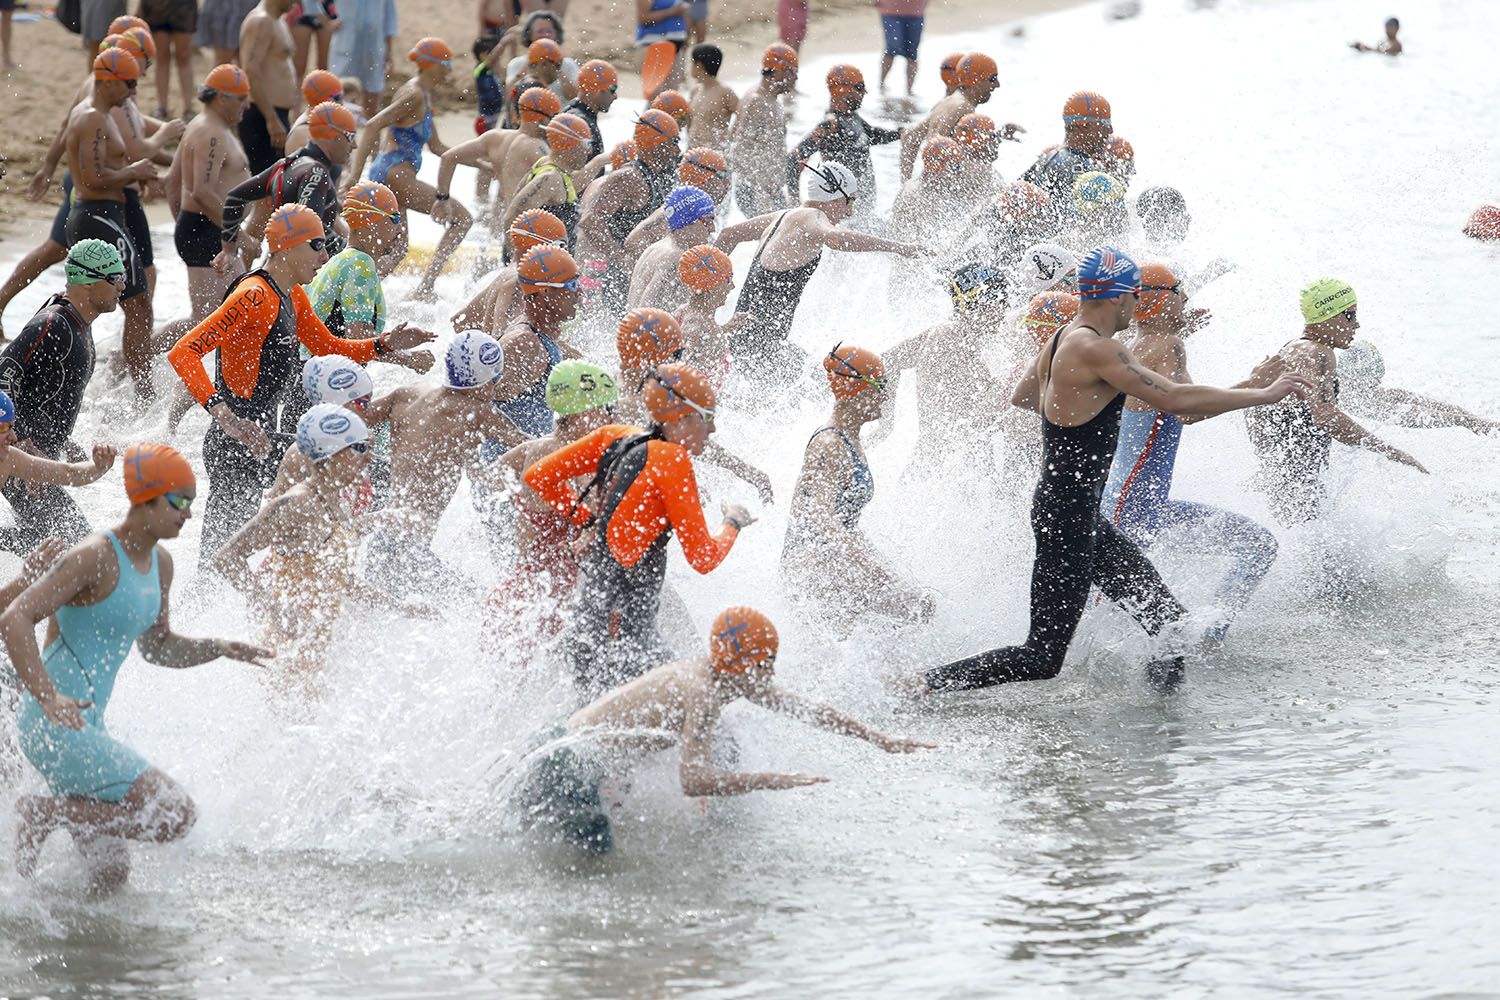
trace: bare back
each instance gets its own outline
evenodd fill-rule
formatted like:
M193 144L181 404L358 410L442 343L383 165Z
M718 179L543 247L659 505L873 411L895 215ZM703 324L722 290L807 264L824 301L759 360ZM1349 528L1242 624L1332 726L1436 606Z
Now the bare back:
M735 118L733 156L736 172L742 177L758 182L778 184L784 180L786 171L787 125L785 114L777 100L756 86L741 100Z
M1117 349L1123 353L1123 345L1087 326L1075 325L1058 334L1039 354L1036 370L1041 396L1041 411L1045 419L1058 427L1076 427L1090 422L1120 393L1099 374L1101 354Z
M127 163L127 153L124 140L112 116L95 106L91 95L70 112L65 142L68 165L74 184L74 197L79 200L99 200L123 202L126 184L104 185L97 180L96 165L113 170L123 169Z
M477 390L458 390L436 387L406 392L399 390L391 410L391 446L392 506L411 508L428 517L432 528L450 503L464 469L478 454L479 448L491 435L492 401Z
M832 228L824 212L814 208L794 208L785 212L766 228L769 234L758 251L761 265L767 269L780 272L789 271L808 264L822 253L827 231Z
M709 664L701 658L674 661L657 667L644 675L606 694L570 717L567 726L573 732L587 731L615 748L651 752L669 748L676 743L691 709L716 717L720 712L719 696L715 692Z
M235 131L211 111L199 115L189 124L176 154L180 186L181 210L203 214L217 225L222 223L222 211L225 198L229 190L248 179L248 161Z

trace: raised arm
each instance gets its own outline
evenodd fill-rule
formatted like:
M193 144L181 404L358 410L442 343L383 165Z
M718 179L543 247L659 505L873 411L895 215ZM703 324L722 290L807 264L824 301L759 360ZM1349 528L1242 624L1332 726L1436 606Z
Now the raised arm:
M436 185L436 189L439 194L449 194L453 177L459 165L476 167L488 162L488 143L483 135L447 149L442 153Z
M907 257L918 257L930 255L926 248L916 244L887 239L869 234L830 225L823 241L825 246L831 249L849 252L888 252Z
M74 487L86 485L100 479L114 464L116 451L111 445L96 444L93 448L92 461L65 463L30 454L18 448L8 448L4 461L0 463L5 476L35 484Z

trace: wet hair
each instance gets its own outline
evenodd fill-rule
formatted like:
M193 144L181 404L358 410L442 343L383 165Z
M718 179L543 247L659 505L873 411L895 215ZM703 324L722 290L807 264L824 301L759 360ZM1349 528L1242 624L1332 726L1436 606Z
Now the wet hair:
M556 33L555 40L561 45L564 40L564 31L561 19L556 14L546 10L538 10L528 14L522 23L522 40L525 45L529 46L534 39L532 34L534 25L540 20L545 19L551 21Z
M1141 192L1137 199L1136 208L1138 216L1143 220L1157 222L1187 214L1185 199L1177 189L1169 187L1153 187Z
M472 48L472 52L476 62L482 62L485 58L501 40L502 35L495 33L486 33L475 38Z
M1399 30L1400 26L1399 18L1391 17L1386 20L1385 25L1386 29L1392 29Z
M709 76L717 77L723 61L723 52L718 46L710 43L700 43L692 48L690 54L691 60L702 66Z

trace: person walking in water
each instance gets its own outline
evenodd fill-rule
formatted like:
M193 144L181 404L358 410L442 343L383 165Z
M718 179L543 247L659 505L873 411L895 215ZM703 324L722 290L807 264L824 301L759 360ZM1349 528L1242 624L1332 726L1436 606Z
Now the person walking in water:
M1181 415L1210 416L1236 409L1275 403L1295 392L1306 393L1312 385L1304 375L1286 373L1266 388L1223 388L1181 384L1148 370L1114 335L1128 326L1141 282L1140 268L1123 252L1111 246L1094 249L1079 266L1080 310L1074 325L1053 337L1012 397L1015 405L1037 410L1042 416L1044 453L1031 518L1037 548L1031 580L1029 633L1023 645L991 649L926 671L913 684L918 693L979 688L1007 682L1048 679L1057 676L1086 605L1091 583L1113 601L1124 603L1151 636L1182 616L1185 611L1138 548L1100 514L1099 507L1118 436L1121 413L1127 393L1159 409ZM1148 665L1148 680L1168 691L1182 680L1183 657L1169 653Z
M129 875L129 859L119 841L167 842L182 838L195 824L195 804L180 785L108 733L103 719L119 670L134 645L148 662L179 669L227 658L261 666L273 652L247 643L223 639L193 639L173 633L168 610L174 563L160 542L177 537L189 518L196 495L196 478L186 459L166 445L145 443L127 447L123 459L124 487L131 506L117 528L85 539L19 595L0 618L0 636L25 690L18 718L22 750L50 787L51 796L22 796L17 802L16 869L24 878L32 875L48 835L66 827L90 864L90 881L95 890L117 889ZM37 647L35 627L50 618L45 654Z

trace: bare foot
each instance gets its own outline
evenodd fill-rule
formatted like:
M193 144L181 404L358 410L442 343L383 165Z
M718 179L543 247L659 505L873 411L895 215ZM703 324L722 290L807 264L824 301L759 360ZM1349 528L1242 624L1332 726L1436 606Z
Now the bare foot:
M17 818L15 838L15 868L22 877L29 879L34 875L42 849L48 836L56 827L56 823L45 816L44 800L35 796L23 796L16 802Z
M89 893L95 897L109 895L124 889L131 869L127 843L119 837L97 836L82 836L75 839L75 845L87 868Z

